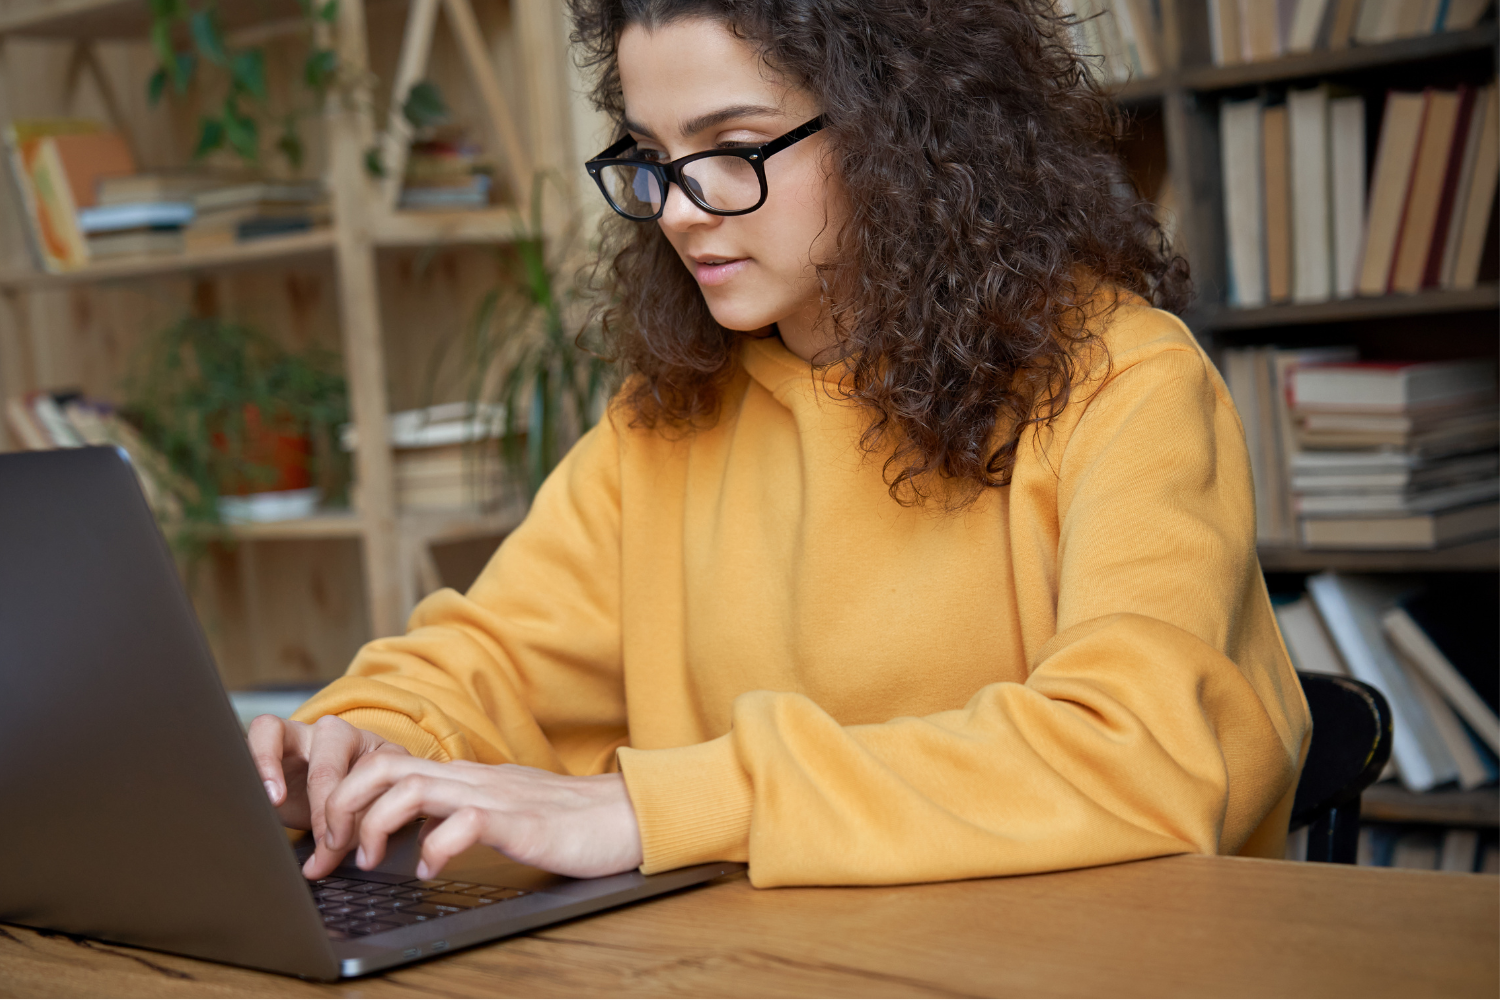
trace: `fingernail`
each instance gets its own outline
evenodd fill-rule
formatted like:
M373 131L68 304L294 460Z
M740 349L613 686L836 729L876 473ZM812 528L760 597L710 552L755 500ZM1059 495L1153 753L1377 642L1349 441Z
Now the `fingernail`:
M280 794L280 789L275 781L267 780L263 783L269 798L273 805L278 802Z
M330 830L330 832L325 833L323 840L324 845L331 850L335 845L334 838Z
M416 872L419 879L427 880L431 878L431 871L425 860L419 862Z
M366 862L366 854L364 848L360 846L356 853L356 866L364 870L367 867Z

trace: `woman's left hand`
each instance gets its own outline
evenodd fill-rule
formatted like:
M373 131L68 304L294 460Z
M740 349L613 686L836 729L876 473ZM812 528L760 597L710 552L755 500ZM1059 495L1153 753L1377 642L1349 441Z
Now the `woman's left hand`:
M453 856L480 842L520 862L558 874L583 878L616 874L641 865L642 847L636 816L621 774L575 777L512 764L486 765L463 761L444 763L404 756L380 754L361 759L328 797L325 808L325 837L303 870L308 879L324 878L357 845L356 864L365 870L381 862L389 835L418 817L431 817L423 839L418 878L435 878Z

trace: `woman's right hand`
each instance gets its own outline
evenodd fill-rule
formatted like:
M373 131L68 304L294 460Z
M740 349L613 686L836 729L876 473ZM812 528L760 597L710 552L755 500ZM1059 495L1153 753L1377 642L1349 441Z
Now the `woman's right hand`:
M284 720L272 715L261 715L250 722L248 738L250 750L271 803L276 807L283 826L312 831L317 852L305 864L304 871L323 873L337 866L346 852L328 849L324 813L326 800L356 762L366 756L381 753L408 756L406 749L373 733L358 729L334 716L324 716L311 725Z

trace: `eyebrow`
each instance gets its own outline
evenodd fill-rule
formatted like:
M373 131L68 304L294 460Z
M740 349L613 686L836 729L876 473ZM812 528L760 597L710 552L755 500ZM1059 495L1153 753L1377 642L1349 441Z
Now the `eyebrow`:
M687 137L737 118L764 116L772 116L785 117L785 112L778 108L762 105L737 105L707 113L688 120L680 124L679 132L682 136ZM649 129L638 123L627 119L624 124L627 130L650 139L659 141L658 137Z

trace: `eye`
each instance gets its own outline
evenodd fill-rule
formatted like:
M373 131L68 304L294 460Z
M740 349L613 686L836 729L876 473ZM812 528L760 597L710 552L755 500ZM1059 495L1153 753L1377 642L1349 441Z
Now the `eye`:
M629 155L629 159L639 160L647 162L665 162L666 157L663 151L655 149L642 147L637 146Z

